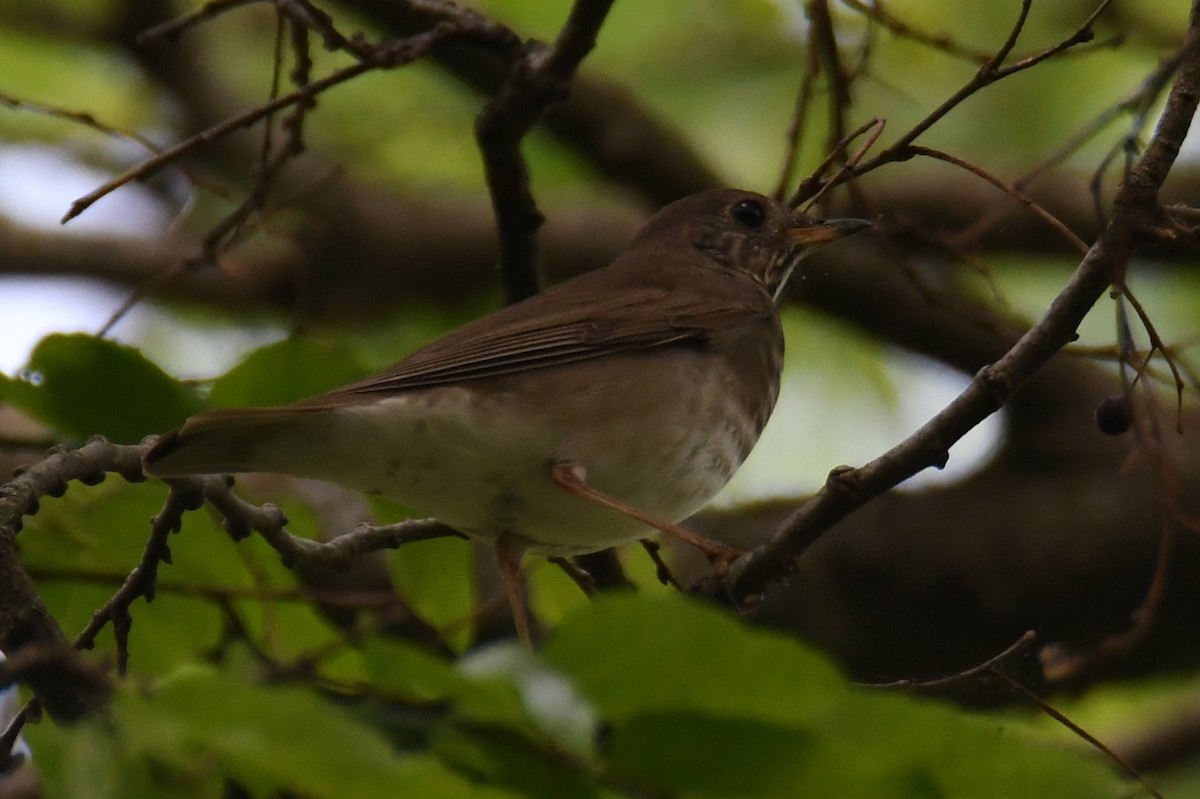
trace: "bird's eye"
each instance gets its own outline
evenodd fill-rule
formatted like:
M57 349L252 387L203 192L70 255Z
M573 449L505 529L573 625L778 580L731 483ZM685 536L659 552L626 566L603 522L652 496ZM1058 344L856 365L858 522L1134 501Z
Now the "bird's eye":
M746 227L756 229L761 227L765 221L766 211L760 202L750 199L743 199L734 205L731 212L733 217L737 222Z

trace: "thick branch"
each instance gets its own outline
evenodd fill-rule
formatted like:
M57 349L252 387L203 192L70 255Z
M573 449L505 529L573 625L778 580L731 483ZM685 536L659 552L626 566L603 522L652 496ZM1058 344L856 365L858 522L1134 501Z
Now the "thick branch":
M594 46L597 35L613 0L577 0L556 41L548 50L537 43L529 44L522 59L511 66L508 77L495 99L486 106L477 119L476 129L497 224L500 246L500 269L508 302L515 302L533 295L540 289L537 268L537 232L544 221L532 195L527 167L521 152L521 142L550 103L567 96L574 73L585 56Z

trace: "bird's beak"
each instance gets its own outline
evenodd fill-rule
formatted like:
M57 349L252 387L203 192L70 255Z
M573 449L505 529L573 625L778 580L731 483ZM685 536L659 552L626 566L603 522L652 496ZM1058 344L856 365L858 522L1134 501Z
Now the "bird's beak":
M816 222L802 226L786 229L785 234L792 240L804 245L823 244L851 235L872 226L869 221L856 219L835 219Z

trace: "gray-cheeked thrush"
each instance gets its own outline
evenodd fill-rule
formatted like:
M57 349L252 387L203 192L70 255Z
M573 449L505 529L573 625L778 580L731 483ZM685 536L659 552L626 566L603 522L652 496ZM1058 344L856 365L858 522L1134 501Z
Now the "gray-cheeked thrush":
M768 420L778 395L784 343L776 299L796 263L818 247L869 226L860 220L817 221L763 195L737 190L715 190L683 198L658 212L609 266L569 280L438 338L377 376L292 404L273 408L217 410L200 414L161 438L144 459L147 473L163 477L210 473L277 472L320 479L395 499L495 547L519 634L528 641L529 627L518 572L523 551L570 557L646 536L653 527L679 536L719 559L730 551L676 526L721 490L747 456Z

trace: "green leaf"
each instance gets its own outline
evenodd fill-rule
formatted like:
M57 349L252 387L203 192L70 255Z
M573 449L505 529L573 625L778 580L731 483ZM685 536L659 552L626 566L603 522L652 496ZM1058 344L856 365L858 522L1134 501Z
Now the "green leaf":
M195 753L178 747L174 739L162 739L154 750L131 755L119 727L102 718L91 718L67 727L46 723L28 726L26 732L34 757L34 762L44 784L43 796L79 799L160 799L166 795L176 799L221 799L227 795L225 782L220 773L190 755Z
M302 337L293 337L258 348L213 383L209 396L210 403L222 407L279 405L318 394L362 377L365 371L353 349L342 344L325 342Z
M473 652L459 663L460 671L485 685L501 682L515 689L520 699L521 713L518 724L510 725L552 741L556 750L588 759L593 756L598 727L595 710L566 676L550 667L525 647L510 642L491 646ZM480 704L477 699L466 709L474 718L479 718ZM494 712L498 707L493 703L485 709ZM502 722L511 721L497 717Z
M599 799L605 795L584 769L577 767L518 734L502 729L455 730L443 729L434 738L434 750L445 760L464 773L474 775L488 783L502 786L527 799Z
M131 607L130 668L137 675L160 675L186 661L200 658L219 641L224 624L221 602L205 594L208 589L233 592L228 609L261 648L280 660L291 659L341 640L317 607L310 603L270 601L273 591L296 589L296 576L261 537L256 536L234 543L211 513L186 513L182 530L168 539L172 562L159 564L157 591L153 602L136 601ZM98 486L73 485L62 498L44 498L37 514L27 518L21 540L23 564L33 573L41 593L59 623L72 634L89 622L95 610L111 596L140 558L150 531L149 519L162 508L167 489L159 482L128 484L112 478ZM107 654L114 646L108 630L98 638L98 649Z
M182 670L147 695L123 694L115 709L127 748L144 759L180 766L203 767L244 783L254 795L272 795L286 789L316 799L372 798L391 799L396 796L465 797L476 795L471 785L429 756L400 754L378 733L335 705L304 689L246 683L204 667Z
M529 600L534 615L541 623L549 628L556 626L566 614L588 603L590 599L584 592L562 569L546 560L530 558L526 564L525 575L529 590Z
M609 596L567 617L543 650L543 656L574 684L610 727L609 764L614 773L672 795L893 797L1120 796L1123 791L1109 764L1067 732L1059 732L1050 747L1045 733L1033 731L1023 718L972 714L903 694L852 688L820 656L781 634L747 628L728 615L678 597Z
M0 399L15 405L66 436L78 438L99 434L117 442L134 444L146 435L171 429L202 408L201 400L191 389L168 375L134 348L86 334L53 334L43 339L34 350L26 367L16 379L0 375Z
M362 651L370 678L379 689L393 696L404 699L430 702L456 699L470 688L470 682L454 669L450 663L407 643L371 637L364 645Z
M517 686L506 672L498 673L471 667L472 659L465 660L456 666L409 644L374 638L368 640L362 649L367 671L374 685L385 694L405 701L442 702L450 706L456 719L465 719L473 723L530 733L534 728Z
M689 710L793 724L800 713L812 714L836 704L850 692L842 676L824 660L782 635L750 630L720 611L669 595L654 597L609 595L567 617L547 643L541 655L568 676L610 722L655 711L670 712ZM601 654L596 642L608 642Z
M442 632L452 646L460 651L468 644L471 634L470 621L475 610L474 544L457 538L441 538L407 544L390 553L391 572L397 591L406 598L418 616Z
M679 712L654 712L632 717L612 730L608 752L609 763L614 770L665 791L682 791L700 796L764 796L783 795L800 784L814 757L821 752L816 733L753 719L727 717L683 711Z

